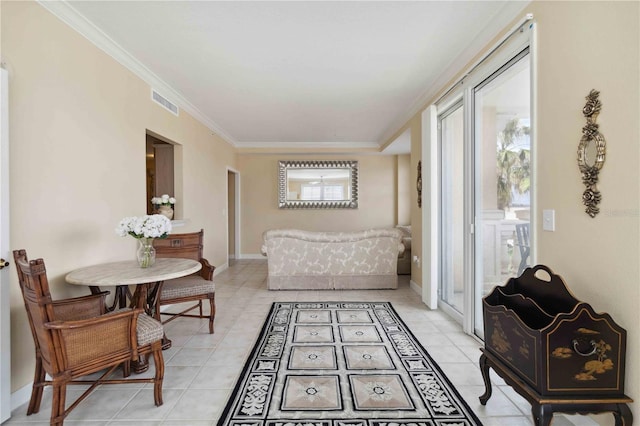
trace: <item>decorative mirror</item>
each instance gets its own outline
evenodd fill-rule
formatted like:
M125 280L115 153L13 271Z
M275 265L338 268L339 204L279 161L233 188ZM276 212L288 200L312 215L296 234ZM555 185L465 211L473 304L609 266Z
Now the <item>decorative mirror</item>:
M328 209L347 208L354 209L358 208L358 161L279 161L278 188L278 207L292 209L302 208L307 209Z
M602 197L597 187L599 171L603 166L605 161L606 147L606 142L603 136L598 130L599 125L595 123L602 105L598 97L600 92L592 90L586 98L587 101L583 109L583 115L585 116L587 123L582 129L583 134L578 147L578 165L582 176L582 180L586 188L582 196L582 202L586 207L585 212L593 218L600 212L597 206L600 202Z

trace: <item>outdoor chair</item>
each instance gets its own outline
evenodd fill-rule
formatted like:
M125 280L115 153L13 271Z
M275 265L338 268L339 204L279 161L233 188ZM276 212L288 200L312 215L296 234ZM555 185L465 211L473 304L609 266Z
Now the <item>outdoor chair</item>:
M515 224L516 231L516 235L521 259L518 269L517 276L520 276L528 264L528 258L530 254L530 247L529 224L527 223L523 224Z
M182 316L188 317L209 319L209 333L214 334L215 302L215 285L213 281L213 274L215 269L203 256L203 229L198 232L177 234L170 234L166 239L155 239L154 244L157 258L184 258L199 261L202 265L202 269L194 274L184 277L167 280L163 282L159 302L156 306L156 319L161 320L161 314L170 317L162 322L164 324ZM177 313L163 312L160 308L166 305L171 305L195 301L196 303ZM210 309L208 314L203 313L203 300L209 300ZM189 314L198 307L199 314Z
M124 309L106 313L105 299L108 292L87 296L53 301L50 290L43 259L28 260L25 249L13 251L20 286L35 346L35 375L27 415L37 413L40 408L44 386L53 386L50 425L62 426L66 416L100 384L154 383L154 401L156 406L162 405L162 389L164 366L161 344L163 326L140 309ZM150 354L154 355L155 375L151 378L109 378L118 366L123 366L123 377L130 377L131 362ZM79 398L65 408L67 385L90 385ZM99 372L99 377L84 377Z

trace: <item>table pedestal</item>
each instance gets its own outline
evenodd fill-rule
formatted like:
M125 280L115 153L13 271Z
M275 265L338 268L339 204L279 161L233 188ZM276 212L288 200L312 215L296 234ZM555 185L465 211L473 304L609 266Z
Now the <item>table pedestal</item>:
M144 309L145 313L156 320L160 321L158 309L159 296L162 288L163 281L157 281L159 282L141 284L137 285L134 293L132 295L128 285L118 285L115 289L114 299L112 305L107 307L108 312L128 307ZM148 359L140 356L140 360L132 362L132 368L134 372L139 374L148 370ZM170 349L172 342L166 336L165 332L162 341L162 350ZM99 294L102 290L96 286L90 286L91 294Z

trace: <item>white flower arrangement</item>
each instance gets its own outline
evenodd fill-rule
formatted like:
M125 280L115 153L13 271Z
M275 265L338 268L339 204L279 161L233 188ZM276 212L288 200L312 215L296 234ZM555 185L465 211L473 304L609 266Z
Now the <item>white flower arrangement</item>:
M173 207L176 203L176 199L174 197L170 197L168 194L164 194L160 197L154 197L151 199L151 203L156 206L169 206Z
M118 235L123 237L129 235L137 239L146 238L166 238L172 229L171 221L165 216L157 214L152 215L147 215L139 217L126 217L122 219L115 230Z

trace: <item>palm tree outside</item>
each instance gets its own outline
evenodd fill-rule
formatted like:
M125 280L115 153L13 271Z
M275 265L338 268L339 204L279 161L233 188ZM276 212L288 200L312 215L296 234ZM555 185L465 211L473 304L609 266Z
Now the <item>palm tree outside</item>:
M497 184L498 208L507 211L513 206L514 193L524 194L530 190L531 183L530 176L530 160L531 156L528 142L525 149L518 141L526 137L527 142L530 132L530 127L524 126L520 123L520 119L516 117L508 121L502 131L498 134L497 147Z

